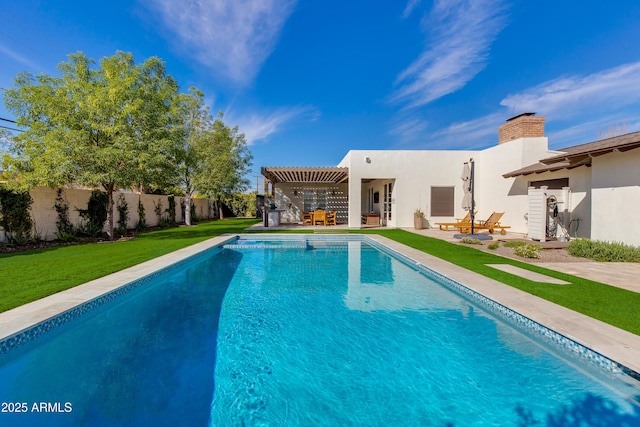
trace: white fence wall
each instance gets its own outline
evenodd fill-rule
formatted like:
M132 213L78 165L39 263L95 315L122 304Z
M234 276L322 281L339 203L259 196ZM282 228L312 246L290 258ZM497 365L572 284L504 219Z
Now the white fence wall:
M127 228L132 229L136 227L139 221L138 208L138 202L141 201L145 211L145 218L147 226L153 226L158 225L158 217L155 211L156 205L161 204L162 216L166 217L169 204L169 197L174 197L176 204L176 216L175 221L179 223L184 222L181 205L184 197L147 194L140 194L128 192L114 192L114 203L117 208L122 196L128 205L128 217ZM29 192L33 200L30 212L34 223L35 230L43 240L55 240L57 230L56 223L58 216L54 207L57 195L57 189L46 187L36 187ZM69 219L74 226L80 225L81 221L78 210L86 209L92 190L68 188L64 188L62 195L69 207ZM213 217L215 212L212 201L208 199L192 199L197 216L202 219L209 219ZM114 228L118 225L119 215L118 210L114 208ZM5 232L0 228L0 241L6 242Z

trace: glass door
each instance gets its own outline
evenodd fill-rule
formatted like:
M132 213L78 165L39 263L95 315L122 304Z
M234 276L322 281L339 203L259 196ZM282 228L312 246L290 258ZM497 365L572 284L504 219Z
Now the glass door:
M386 227L391 222L393 213L392 212L392 203L393 183L392 182L384 184L384 189L383 210L382 214L383 218L383 223Z

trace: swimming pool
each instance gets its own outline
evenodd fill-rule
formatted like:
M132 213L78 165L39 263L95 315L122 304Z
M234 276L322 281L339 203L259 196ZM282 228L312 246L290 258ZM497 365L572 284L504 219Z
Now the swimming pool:
M361 237L300 236L232 241L134 283L91 308L60 322L60 326L28 332L0 344L0 401L29 404L27 413L0 413L0 424L7 420L15 425L159 425L424 425L562 425L574 420L590 425L605 420L610 425L640 425L638 383L615 364L594 354L574 358L570 343L488 302L422 267L408 266L409 261ZM49 403L49 412L32 411L33 403Z

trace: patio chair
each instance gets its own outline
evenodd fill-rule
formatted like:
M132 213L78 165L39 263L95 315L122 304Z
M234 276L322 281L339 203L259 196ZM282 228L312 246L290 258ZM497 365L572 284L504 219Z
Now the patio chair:
M439 225L440 230L449 231L449 227L458 228L462 226L468 225L470 228L471 224L471 216L469 211L465 216L464 218L460 219L456 219L456 222L446 223L435 223L435 225Z
M322 223L322 225L326 226L326 212L323 210L315 210L313 213L313 224L311 225L317 225L318 223Z
M313 214L310 212L303 212L302 219L303 226L304 225L312 225L313 219Z
M336 220L337 212L336 210L330 211L332 212L326 214L326 225L337 225Z
M500 233L505 236L506 232L506 228L511 228L511 226L500 225L500 220L504 213L505 212L493 212L485 221L479 221L474 224L474 232L478 230L487 230L492 234L496 229L500 229ZM460 228L459 229L461 233L467 233L471 228L469 224L468 226Z

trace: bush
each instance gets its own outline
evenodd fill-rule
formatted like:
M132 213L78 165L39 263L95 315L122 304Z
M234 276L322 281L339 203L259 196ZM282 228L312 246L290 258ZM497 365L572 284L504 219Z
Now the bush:
M465 237L460 240L461 243L470 244L482 245L482 241L481 240L469 237Z
M256 198L256 194L252 193L244 193L242 194L236 194L229 200L226 201L235 217L250 217L255 215Z
M63 197L63 190L61 187L57 192L56 200L54 204L54 208L57 213L56 228L57 228L56 237L60 240L66 241L70 240L70 236L74 236L74 228L69 217L69 205Z
M597 241L586 239L576 239L571 241L567 249L570 254L574 256L592 259L597 261L610 262L640 262L640 248L616 242Z
M500 244L500 242L493 242L486 247L491 250L495 250L499 248Z
M56 228L57 228L56 237L59 241L67 242L76 240L76 237L74 227L69 218L69 205L63 197L63 190L61 187L57 192L56 200L54 204L54 208L57 213Z
M107 208L108 198L107 194L99 190L93 190L85 210L77 209L83 221L78 228L79 234L95 237L103 235L104 224L107 218Z
M167 215L166 219L171 226L175 226L177 224L176 219L176 208L175 197L171 195L168 198L168 202L169 206L165 211Z
M124 194L120 194L118 200L117 209L119 214L118 225L116 232L119 234L124 235L127 233L127 226L129 218L129 214L128 205L125 199Z
M144 229L148 226L147 225L144 206L141 200L141 198L139 198L137 211L139 219L136 225L136 229L139 231Z
M539 245L533 244L528 244L521 241L522 245L517 245L514 251L516 255L526 258L540 258L540 254L541 248Z
M33 240L32 232L33 228L33 222L29 213L29 210L33 201L28 192L18 192L0 188L0 225L6 232L10 244L21 245L27 244Z

